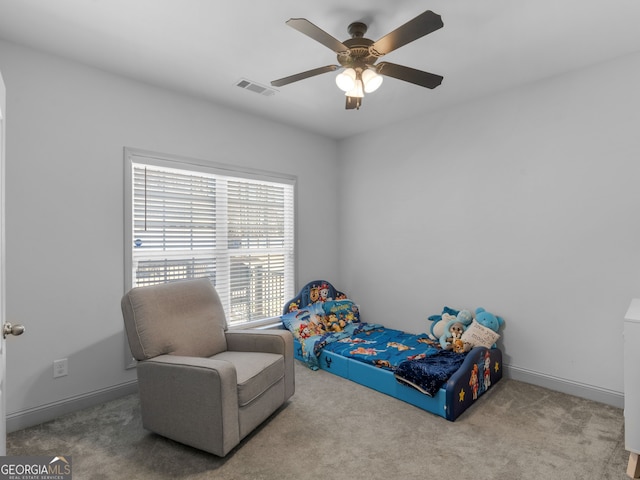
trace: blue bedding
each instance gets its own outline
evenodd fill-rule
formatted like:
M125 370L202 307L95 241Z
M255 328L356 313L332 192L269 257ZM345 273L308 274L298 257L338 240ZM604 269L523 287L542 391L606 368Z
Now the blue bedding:
M395 377L402 382L411 385L427 395L432 396L436 394L441 387L460 367L463 363L466 357L468 352L462 353L457 353L447 350L442 350L433 355L419 359L401 362L396 369L394 373Z
M313 370L319 369L318 362L318 357L322 349L327 349L327 347L345 339L349 339L357 335L361 332L365 332L379 327L378 325L358 322L359 323L351 323L345 326L343 330L338 332L326 332L318 335L314 335L306 338L298 338L302 348L302 353L305 363Z
M467 353L456 353L441 349L439 343L429 338L427 334L411 334L398 330L386 328L380 325L361 322L348 323L340 332L325 332L305 337L298 336L304 361L313 370L319 369L318 358L322 350L387 370L392 371L398 380L414 387L432 397L450 377L463 363Z
M450 377L457 371L464 361L467 353L456 353L446 350L442 350L438 342L433 341L425 334L416 335L397 330L378 326L360 331L353 335L341 338L325 346L324 350L352 359L392 371L397 379L416 388L427 395L433 396Z
M366 324L371 326L351 335L342 337L334 342L325 346L325 350L349 358L389 370L394 371L400 363L427 357L435 354L440 351L439 345L433 341L425 334L412 334L376 325Z

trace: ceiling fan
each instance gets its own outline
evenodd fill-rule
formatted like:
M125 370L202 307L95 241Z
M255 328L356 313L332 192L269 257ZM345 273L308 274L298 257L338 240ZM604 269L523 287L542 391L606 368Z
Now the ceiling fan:
M441 16L428 10L374 42L364 36L367 30L367 25L361 22L350 23L348 30L351 38L342 42L332 36L304 18L290 18L286 24L331 49L337 54L338 65L328 65L272 81L271 86L279 87L314 76L344 68L336 78L337 86L346 92L346 109L359 109L365 92L370 93L379 87L384 75L432 89L441 84L443 77L435 74L388 62L375 62L381 57L444 26Z

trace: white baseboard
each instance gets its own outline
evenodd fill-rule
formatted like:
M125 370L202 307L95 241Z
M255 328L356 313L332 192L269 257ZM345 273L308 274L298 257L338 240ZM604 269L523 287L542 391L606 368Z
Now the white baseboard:
M6 428L9 433L46 422L67 414L107 402L138 391L137 379L126 383L87 393L30 409L9 414L6 418Z
M620 408L624 408L624 393L606 389L599 387L556 377L505 364L504 371L505 378L509 378L531 384L594 401Z

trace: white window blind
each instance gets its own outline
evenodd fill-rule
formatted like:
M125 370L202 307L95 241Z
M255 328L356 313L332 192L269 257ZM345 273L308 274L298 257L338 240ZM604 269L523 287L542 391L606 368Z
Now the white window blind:
M126 155L130 181L127 189L131 216L126 251L130 253L130 287L143 286L190 278L207 277L212 281L223 303L229 325L259 324L261 320L281 314L284 303L295 295L294 214L294 178L273 175L211 167L207 165L128 151Z

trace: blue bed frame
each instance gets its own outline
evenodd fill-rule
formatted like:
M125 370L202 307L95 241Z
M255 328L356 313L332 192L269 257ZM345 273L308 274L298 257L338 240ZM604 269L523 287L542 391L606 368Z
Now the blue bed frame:
M451 421L455 420L481 396L502 378L502 352L497 348L474 347L461 366L440 389L434 396L429 396L397 379L392 371L380 368L330 352L322 351L319 357L320 368L334 374L394 397ZM322 300L322 294L326 293L328 298L338 299L348 298L344 293L337 290L327 281L318 280L309 283L303 287L298 295L285 304L283 313L285 314ZM296 359L303 361L301 344L294 339ZM487 363L489 368L485 371Z

